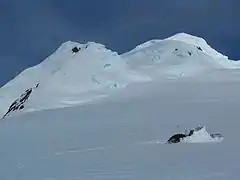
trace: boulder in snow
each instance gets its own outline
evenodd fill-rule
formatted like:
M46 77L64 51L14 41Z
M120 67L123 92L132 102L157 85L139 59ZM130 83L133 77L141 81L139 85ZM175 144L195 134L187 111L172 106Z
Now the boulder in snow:
M214 142L218 142L222 140L223 140L223 136L220 134L211 134L206 131L206 127L204 126L199 126L199 127L192 129L188 132L189 131L185 131L184 133L173 134L175 135L171 136L167 142L169 144L182 142L189 143L201 143Z

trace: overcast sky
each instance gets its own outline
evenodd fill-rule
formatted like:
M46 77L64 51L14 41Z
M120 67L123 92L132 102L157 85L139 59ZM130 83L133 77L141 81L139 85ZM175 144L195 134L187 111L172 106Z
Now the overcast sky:
M37 0L0 0L0 58L2 66L0 73L0 85L4 84L25 68L37 64L42 61L60 46L64 41L70 40L79 42L94 41L99 42L120 53L130 50L140 43L155 38L165 38L179 32L185 32L202 37L207 40L210 45L219 51L233 59L240 59L240 19L240 0Z

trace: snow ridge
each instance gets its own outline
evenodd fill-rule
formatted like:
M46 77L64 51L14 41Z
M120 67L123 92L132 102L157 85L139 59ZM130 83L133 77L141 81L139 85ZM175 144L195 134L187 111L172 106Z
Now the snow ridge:
M204 39L183 33L179 33L171 37L161 40L152 40L138 46L129 52L120 55L116 52L112 51L101 44L93 42L89 42L85 44L69 41L62 44L53 54L48 57L41 63L25 70L0 89L0 115L4 114L9 110L9 106L24 92L28 89L37 85L40 85L29 98L22 111L31 111L65 107L85 103L97 99L108 96L113 92L134 83L139 82L153 81L161 79L172 78L191 77L222 69L238 69L240 66L238 62L234 62L230 60L225 56L211 48Z
M195 36L185 33L179 33L165 39L167 40L171 40L180 41L188 44L193 45L197 47L200 47L204 53L205 52L208 55L217 59L219 58L228 59L228 57L218 52L209 45L208 44L205 39Z

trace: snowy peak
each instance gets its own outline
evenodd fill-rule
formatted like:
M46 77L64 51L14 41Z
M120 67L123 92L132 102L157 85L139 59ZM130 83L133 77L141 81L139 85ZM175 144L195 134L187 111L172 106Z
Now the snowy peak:
M89 42L85 44L80 44L75 42L70 41L63 43L55 52L41 63L40 66L45 66L43 67L49 70L47 71L51 71L51 70L55 72L54 69L60 69L61 67L70 63L74 60L82 60L83 62L88 60L80 59L81 58L85 58L84 55L88 55L90 54L92 55L87 58L89 58L92 56L99 56L99 55L103 56L107 56L109 57L117 55L117 53L110 50L106 49L104 45L92 42ZM77 54L78 56L77 58L75 57ZM80 54L82 57L79 56Z
M0 89L0 115L3 115L10 110L19 110L25 112L45 109L60 108L84 103L108 96L114 92L136 82L157 81L161 79L165 80L171 78L192 77L216 70L227 69L235 69L240 67L239 62L230 61L227 57L219 53L210 47L204 39L183 33L180 33L166 39L160 40L152 40L139 45L134 49L129 52L120 55L116 52L111 51L101 44L93 42L89 42L85 44L69 41L64 43L51 55L41 63L25 70ZM21 95L25 94L26 90L36 87L36 84L38 88L33 91L26 99L21 105Z
M80 104L84 102L88 102L92 100L101 97L115 89L123 88L124 87L132 82L138 81L142 81L141 75L128 69L127 65L125 63L117 53L107 49L104 45L92 42L89 42L85 44L81 44L69 41L64 43L51 55L41 63L33 67L26 69L6 85L0 89L0 111L2 110L1 114L7 112L7 108L13 104L19 97L26 90L39 84L39 87L35 93L28 98L27 104L24 104L24 109L22 108L19 110L33 110L46 109L60 107L65 107L74 104ZM101 94L97 93L101 90Z
M172 40L179 41L183 42L187 44L193 45L200 50L201 50L208 55L214 58L221 58L228 59L228 57L218 52L209 45L208 44L205 39L195 36L185 33L179 33L165 39L166 40Z
M198 37L183 33L179 33L171 37L161 40L151 40L140 45L139 45L131 51L121 55L122 57L127 63L131 68L144 74L149 76L154 79L154 78L174 76L174 77L191 76L198 74L203 74L212 71L222 69L236 69L240 67L239 62L235 62L230 60L225 56L219 53L215 50L210 47L204 39Z
M120 68L125 65L120 61L120 58L118 54L108 49L106 49L104 45L92 42L85 44L81 44L69 41L64 43L51 55L47 58L41 63L33 67L31 67L25 70L15 78L4 86L3 88L11 87L11 85L16 85L23 86L27 84L27 86L36 84L40 82L41 85L45 84L54 83L62 83L62 85L69 83L78 78L78 83L80 84L83 82L79 81L82 78L86 78L86 75L90 73L94 74L99 73L104 69L112 69L117 66ZM69 78L67 79L63 77Z
M179 41L183 43L187 44L194 47L203 52L209 56L215 59L228 59L228 57L218 52L209 45L203 38L195 36L185 33L178 33L168 38L161 40L155 39L151 40L139 45L134 49L135 51L138 50L142 49L147 48L150 46L154 46L154 45L162 42L163 41Z

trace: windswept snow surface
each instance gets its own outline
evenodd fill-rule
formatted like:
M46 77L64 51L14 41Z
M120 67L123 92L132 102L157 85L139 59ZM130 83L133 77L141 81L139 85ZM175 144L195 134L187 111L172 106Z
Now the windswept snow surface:
M12 114L0 121L0 180L161 180L239 180L240 142L239 135L240 78L239 62L233 62L210 47L204 39L181 33L163 40L153 40L138 46L131 51L120 55L106 48L101 44L90 42L86 44L81 44L69 41L65 43L43 62L38 65L25 70L10 82L0 89L0 115L4 114L12 103L21 96L24 91L29 88L33 90L24 104L23 114ZM164 143L174 134L199 125L203 124L207 127L198 132L185 143L169 144ZM215 143L209 143L209 136L207 132L220 133L225 138ZM76 54L71 51L74 47L81 48Z
M157 180L161 179L176 180L238 180L240 168L239 163L240 141L238 136L239 128L239 112L240 100L239 93L240 85L239 81L225 81L221 82L173 80L161 83L153 82L136 84L128 87L108 98L82 106L28 113L15 117L10 117L0 121L0 179L7 180L150 180ZM200 124L204 124L209 132L221 133L225 139L218 143L194 143L164 144L171 135L189 128L195 127Z
M74 106L92 102L106 97L132 84L153 81L163 81L171 79L188 78L192 77L196 78L208 75L212 77L219 72L224 71L227 77L230 76L227 70L235 70L240 68L239 62L229 60L228 58L210 47L204 39L183 33L179 33L169 38L162 40L152 40L138 46L131 51L121 55L108 49L102 44L91 42L84 44L69 41L64 43L51 55L41 63L25 70L12 80L0 89L0 115L3 116L14 101L29 88L35 88L25 104L21 112L28 112ZM79 49L79 52L73 52L72 48ZM39 83L39 88L34 87Z

